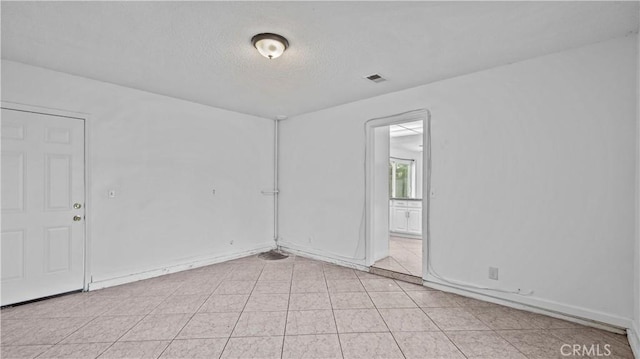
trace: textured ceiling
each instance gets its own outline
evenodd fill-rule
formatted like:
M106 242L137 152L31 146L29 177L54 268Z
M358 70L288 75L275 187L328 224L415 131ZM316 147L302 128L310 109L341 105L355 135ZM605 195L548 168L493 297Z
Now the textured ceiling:
M561 50L625 35L638 29L638 2L218 2L3 2L1 6L2 54L3 58L232 110L272 118L278 115L290 116L370 97ZM291 45L281 58L270 61L260 56L250 43L251 36L263 32L275 32L287 37ZM384 75L389 81L375 84L361 77L376 72Z

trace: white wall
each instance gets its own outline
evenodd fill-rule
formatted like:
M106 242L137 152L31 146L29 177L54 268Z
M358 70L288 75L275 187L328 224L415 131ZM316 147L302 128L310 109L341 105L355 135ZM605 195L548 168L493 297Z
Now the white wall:
M432 202L432 263L440 274L455 280L510 289L535 290L532 297L495 293L491 295L628 327L633 315L633 270L634 226L636 87L637 39L635 35L562 52L295 117L281 123L281 235L285 243L357 263L363 263L365 249L361 223L364 199L364 124L366 120L426 107L432 112L433 152L432 184L436 192ZM497 283L487 279L488 266L499 267L501 280ZM314 239L310 245L305 241L311 235Z
M205 106L167 97L2 60L2 100L90 114L89 152L91 201L89 217L91 233L90 267L94 282L195 261L233 255L273 244L273 197L264 196L259 191L273 187L273 121ZM107 199L108 189L116 189L116 199Z
M373 196L372 216L373 226L372 241L374 249L373 254L373 262L389 256L389 233L390 229L389 212L389 165L390 147L389 126L373 127L373 155L372 182L374 195Z

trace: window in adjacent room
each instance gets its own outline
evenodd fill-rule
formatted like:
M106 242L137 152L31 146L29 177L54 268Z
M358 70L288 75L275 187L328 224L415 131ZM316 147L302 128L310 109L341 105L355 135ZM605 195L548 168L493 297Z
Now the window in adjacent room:
M390 198L414 198L415 168L415 160L395 158L390 158L389 171L390 179L389 183L390 187Z

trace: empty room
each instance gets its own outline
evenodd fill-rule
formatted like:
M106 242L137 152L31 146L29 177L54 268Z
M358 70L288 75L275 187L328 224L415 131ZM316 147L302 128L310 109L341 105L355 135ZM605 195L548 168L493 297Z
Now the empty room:
M640 358L640 180L639 39L640 5L639 1L471 2L422 1L404 2L97 1L81 2L1 1L1 125L0 358L260 358L465 359Z

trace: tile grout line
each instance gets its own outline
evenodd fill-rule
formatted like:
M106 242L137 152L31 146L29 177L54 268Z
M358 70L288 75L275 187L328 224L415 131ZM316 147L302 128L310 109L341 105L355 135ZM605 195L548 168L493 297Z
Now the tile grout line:
M400 346L397 340L393 334L384 318L380 312L378 307L371 297L367 289L362 282L362 279L361 279L356 275L365 292L373 304L376 311L382 320L397 346L400 351L401 355L406 359L407 358L404 352ZM392 280L395 285L399 287L392 278L388 280ZM402 290L401 286L400 289Z
M286 332L288 324L288 318L290 305L291 297L291 293L293 280L293 276L295 271L295 255L293 258L293 262L291 271L291 275L289 281L289 291L288 296L287 309L285 317L285 326L283 331L283 335L281 353L281 358L283 358L284 354L284 348L286 336Z
M151 309L147 314L143 315L141 319L134 324L113 342L103 350L100 354L95 357L96 359L100 357L114 345L123 337L128 333L141 322L150 315L150 313L154 310L172 294L181 286L178 286L171 294L167 295L164 300L158 302L158 304Z
M51 345L52 346L39 354L33 359L38 358L50 350L54 349L57 345L65 345L60 343L77 332L81 329L85 327L90 323L96 320L100 317L105 317L104 313L106 313L112 308L108 308L97 315L92 319L88 321L84 324L78 328L67 335L57 342ZM120 336L117 340L113 342L98 354L95 358L97 358L100 356L121 338ZM146 317L145 315L129 329L136 325ZM68 343L71 344L93 344L91 343ZM88 298L81 298L82 302ZM74 318L72 317L63 317L66 318ZM116 296L118 298L122 296ZM129 295L125 297L130 297Z
M221 280L218 283L213 290L207 297L200 305L196 310L189 318L176 334L169 342L169 343L156 358L160 358L164 353L171 345L189 323L207 301L215 292L219 287L229 273L225 273L225 277ZM177 291L182 285L175 290ZM157 309L157 307L153 309Z
M400 287L406 295L417 305L418 309L428 317L431 321L447 339L448 340L455 346L458 351L464 358L468 358L468 357L458 346L446 333L424 310L407 292L404 288Z
M344 352L342 346L340 335L340 334L337 327L337 323L335 315L335 310L333 306L333 301L329 290L326 276L324 272L325 266L324 268L324 264L322 264L322 274L326 289L327 289L327 296L329 297L329 301L331 309L332 316L334 320L334 324L336 329L336 335L338 338L338 342L342 358L344 358Z
M263 264L262 268L259 273L253 287L252 288L246 301L239 315L237 320L229 334L229 336L220 354L219 358L221 358L224 353L225 350L238 323L249 301L250 300L254 290L257 285L258 281L264 270L265 266L265 264Z

